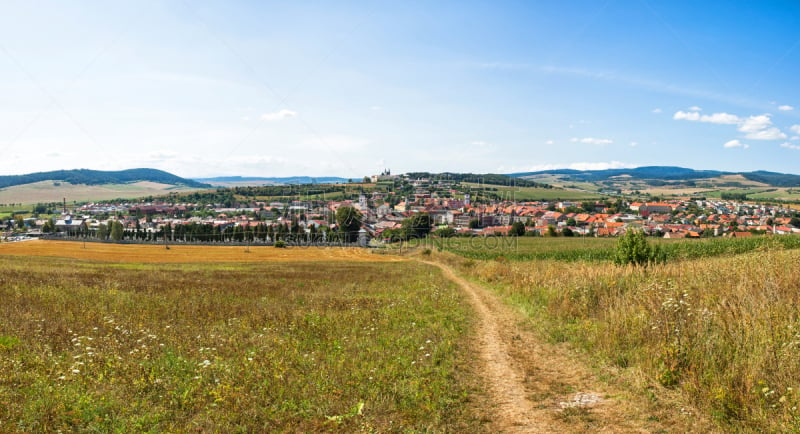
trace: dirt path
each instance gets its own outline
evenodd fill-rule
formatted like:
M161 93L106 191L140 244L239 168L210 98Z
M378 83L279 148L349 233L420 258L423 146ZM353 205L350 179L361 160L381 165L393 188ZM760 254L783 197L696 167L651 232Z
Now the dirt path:
M477 316L477 350L480 356L480 368L491 403L484 418L492 420L489 428L494 432L534 432L538 433L559 432L672 432L676 429L694 431L691 424L684 420L676 427L670 419L684 417L679 414L665 416L652 414L646 403L624 391L600 382L567 346L544 343L524 324L524 316L513 310L487 290L460 277L449 267L439 263L423 261L442 270L445 277L459 285L467 294Z

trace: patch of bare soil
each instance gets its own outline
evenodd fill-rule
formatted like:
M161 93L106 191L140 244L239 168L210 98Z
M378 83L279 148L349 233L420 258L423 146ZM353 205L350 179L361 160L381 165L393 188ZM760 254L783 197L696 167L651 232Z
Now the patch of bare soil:
M460 286L467 294L477 316L476 351L480 355L481 372L491 403L478 410L486 413L483 418L491 421L490 429L495 432L533 432L537 433L592 432L708 432L709 427L704 423L682 420L677 426L663 414L655 415L643 398L603 382L565 345L555 345L543 342L526 326L524 317L505 304L488 290L459 276L448 266L439 263L423 261L441 269L446 277Z

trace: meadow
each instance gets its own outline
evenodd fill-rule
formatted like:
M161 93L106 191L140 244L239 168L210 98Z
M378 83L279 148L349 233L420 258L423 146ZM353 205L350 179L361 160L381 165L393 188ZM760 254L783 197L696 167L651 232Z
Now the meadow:
M552 200L567 200L598 199L603 196L593 192L555 188L525 187L495 185L491 184L463 183L463 185L468 186L478 191L484 190L499 200L517 201Z
M487 237L467 238L432 239L412 241L412 244L449 251L470 259L485 260L502 260L519 261L550 260L572 262L582 261L597 262L611 262L618 238L570 237L521 237L515 238ZM766 235L746 238L722 238L676 239L648 238L649 242L656 244L665 252L668 260L684 260L738 254L777 247L789 249L800 248L800 236L791 235L779 236Z
M22 255L22 250L0 256L0 403L0 432L82 431L213 432L262 431L478 431L482 429L468 402L474 388L478 388L468 355L471 318L461 292L432 267L411 261L359 260L358 256L306 253L289 260L270 260L263 253L259 261L216 262L212 253L198 262L162 263L174 250L151 251L151 263L120 258L119 251L133 246L118 246L101 260ZM72 243L72 250L83 250L80 243ZM259 253L239 253L254 259Z
M740 240L684 240L662 244L673 253L668 263L644 268L614 266L604 260L561 260L468 254L459 256L446 252L434 254L480 284L489 287L526 316L539 335L553 342L566 342L593 359L598 371L609 372L655 402L666 399L671 391L691 403L726 432L797 432L800 428L800 356L800 291L800 251L795 237L766 237ZM553 252L570 252L567 242L551 239ZM547 239L521 245L526 249L542 248ZM600 240L592 247L601 252L609 247ZM572 245L576 249L583 244L577 239Z
M67 182L42 181L33 183L4 188L0 189L0 203L20 203L29 205L38 203L61 202L64 198L70 203L74 202L108 200L124 197L139 197L155 195L163 195L173 192L188 192L198 190L194 188L178 187L173 185L144 181L127 184L85 185L73 185Z

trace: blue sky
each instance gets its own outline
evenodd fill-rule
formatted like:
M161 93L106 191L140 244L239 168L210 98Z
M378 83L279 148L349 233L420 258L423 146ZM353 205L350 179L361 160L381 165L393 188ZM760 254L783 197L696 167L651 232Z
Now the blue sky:
M227 175L280 176L297 175L361 177L390 167L395 173L410 171L511 172L567 167L594 168L675 165L703 169L800 172L800 79L800 2L705 1L433 2L214 2L174 0L125 2L4 1L0 20L0 175L73 168L112 169L155 167L188 177Z

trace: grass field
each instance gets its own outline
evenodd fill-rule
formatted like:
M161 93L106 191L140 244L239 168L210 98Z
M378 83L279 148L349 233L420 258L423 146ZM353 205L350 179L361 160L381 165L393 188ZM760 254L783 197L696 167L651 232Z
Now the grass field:
M410 261L387 261L379 256L353 254L351 250L273 249L243 254L242 249L174 247L171 251L148 246L104 246L103 254L96 253L101 245L73 243L32 242L1 246L0 302L0 432L80 431L211 432L384 431L476 431L482 429L465 402L474 383L467 357L470 316L460 292L431 267ZM20 255L27 249L27 253L92 258L88 259ZM219 255L252 260L220 263ZM152 260L128 262L146 255ZM183 264L163 264L176 258ZM290 261L278 255L295 255Z
M470 238L431 239L417 242L420 245L449 251L470 259L523 261L540 260L553 260L571 262L581 261L598 262L611 262L618 238L570 237L523 237L513 238L493 237L483 238ZM649 239L650 243L655 243L663 249L670 260L680 260L738 254L779 246L788 249L800 248L800 236L787 235L785 236L762 236L747 238L712 238L675 240L656 238Z
M486 189L488 193L499 196L500 200L519 201L548 200L565 200L600 199L601 195L594 193L575 190L568 190L556 188L549 189L547 188L525 187L503 186L486 184L468 183L463 183L474 189Z
M65 198L70 203L74 201L80 202L87 201L107 200L119 198L133 198L138 197L164 195L171 192L186 192L198 190L193 188L178 187L171 185L144 181L128 184L92 185L75 185L65 182L59 182L57 186L52 180L33 183L0 189L0 203L13 203L32 204L39 203L60 202Z

